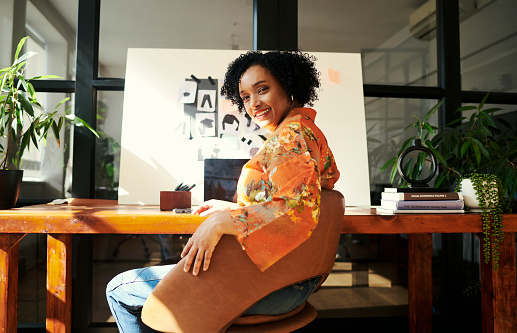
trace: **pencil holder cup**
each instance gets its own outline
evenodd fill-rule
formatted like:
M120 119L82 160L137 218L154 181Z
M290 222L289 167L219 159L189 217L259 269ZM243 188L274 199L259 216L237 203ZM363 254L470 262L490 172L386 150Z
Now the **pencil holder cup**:
M170 211L177 208L181 209L182 208L191 208L191 191L160 191L160 211Z

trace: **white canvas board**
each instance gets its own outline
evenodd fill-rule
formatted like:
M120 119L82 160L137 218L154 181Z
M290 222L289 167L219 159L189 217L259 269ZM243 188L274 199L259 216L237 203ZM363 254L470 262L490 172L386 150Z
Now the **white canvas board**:
M239 50L140 49L129 49L126 70L122 129L119 195L119 204L159 204L159 191L174 189L180 182L197 185L192 191L192 204L198 204L203 201L203 158L249 158L247 151L240 149L225 149L225 143L217 137L188 137L185 133L190 124L185 124L184 105L178 101L178 93L184 80L193 76L203 79L210 77L220 84L229 63L245 51ZM317 113L316 123L327 137L341 174L335 188L344 194L347 206L370 205L370 194L366 139L366 131L360 54L309 52L318 58L316 64L321 74L322 88L315 106ZM219 94L216 103L222 103Z

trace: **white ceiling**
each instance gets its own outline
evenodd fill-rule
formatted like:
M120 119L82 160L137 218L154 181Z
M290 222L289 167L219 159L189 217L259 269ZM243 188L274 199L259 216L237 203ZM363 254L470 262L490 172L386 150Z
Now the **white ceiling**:
M134 47L232 49L252 49L252 34L253 0L102 0L101 7L99 61L106 72L104 76L119 76L124 67L127 48ZM299 48L308 51L355 52L376 47L407 25L411 13L423 4L427 0L317 0L298 0L299 14ZM78 4L77 0L49 0L61 14L71 28L75 30Z

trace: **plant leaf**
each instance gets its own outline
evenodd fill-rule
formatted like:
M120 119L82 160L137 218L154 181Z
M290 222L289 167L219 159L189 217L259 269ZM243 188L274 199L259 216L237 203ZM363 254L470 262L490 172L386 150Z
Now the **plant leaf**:
M488 158L490 158L490 156L487 149L484 146L478 139L474 138L471 139L473 140L475 145L474 147L476 147L476 146L480 149L483 154L484 155Z
M487 127L483 126L479 128L480 132L481 132L488 137L492 137L493 135L492 133Z
M60 135L58 127L55 121L52 121L52 129L55 137L58 143L59 146L60 144Z
M392 168L390 175L390 183L392 183L393 184L395 176L396 176L398 169L397 163L395 163Z
M62 127L64 119L65 118L61 117L59 118L58 127L58 131L60 131Z
M475 144L473 145L472 146L474 150L476 161L478 166L480 164L481 160L481 156L480 149L478 145Z
M13 63L13 67L18 67L18 69L25 65L26 60L31 57L38 54L38 53L31 51L28 52L24 54L18 59Z
M36 95L35 90L33 86L30 82L27 82L27 89L28 89L27 91L29 94L31 98L32 99L36 99Z
M18 44L15 54L14 58L15 60L18 59L18 56L25 42L28 37L28 36L24 37L23 37Z
M39 76L31 78L31 80L45 79L52 78L62 79L62 77L55 75L41 75L43 76Z
M388 161L381 167L380 171L383 171L384 170L397 161L398 159L399 158L395 157L393 158Z
M456 109L455 112L461 112L465 111L474 110L478 108L475 106L469 105L467 106L462 106Z
M18 78L21 83L23 87L25 92L28 92L29 90L27 86L27 83L23 75L19 75L21 76L18 76Z
M486 100L487 100L487 99L489 95L489 93L487 93L483 98L478 107L478 111L481 111L482 110Z
M469 126L468 124L469 129L472 129L475 122L477 118L477 117L478 116L474 115L470 118L469 122Z
M425 124L423 125L426 130L430 133L434 135L435 133L431 125L427 123L423 123Z
M442 100L431 108L425 115L423 119L423 122L425 122L430 119L430 118L443 103L444 101Z
M59 107L60 106L71 98L67 97L65 98L58 103L54 109L55 110L57 110Z
M483 110L483 112L489 114L497 112L503 110L502 108L496 107L495 108L491 108Z
M405 131L411 127L412 127L416 126L414 124L410 124L404 128L404 132Z
M471 144L471 141L470 140L466 140L462 145L460 151L460 155L463 159L463 157L465 153L465 152Z
M414 139L414 137L409 137L411 138L406 139L401 146L400 151L399 149L398 155L401 155L404 150L406 150L410 145L411 147L412 142Z
M68 115L63 116L65 117L73 122L76 126L80 127L84 126L90 130L98 139L99 137L99 136L95 130L88 124L85 121L78 117L72 114Z
M22 139L20 145L19 155L18 156L20 160L26 148L28 148L28 145L30 141L30 132L26 132L22 137Z
M40 123L39 124L39 128L43 127L43 130L42 137L44 137L46 138L48 134L48 132L52 124L53 120L52 119L48 119Z
M490 144L489 144L491 148L497 152L501 152L502 150L501 146L496 142L494 141L490 141Z
M33 143L36 148L39 149L38 146L37 137L36 139L35 132L34 123L32 123L29 130L30 130L30 135Z
M445 177L446 173L444 171L443 173L439 173L438 176L435 181L434 186L435 187L440 187L440 186L443 182L446 176Z
M446 167L447 165L446 159L443 156L439 151L432 147L428 147L428 148L435 156L439 163Z
M28 113L31 117L34 117L34 111L32 105L28 99L26 95L23 91L19 91L19 95L18 100L20 103L24 111Z
M480 113L480 117L481 117L492 127L497 128L497 127L491 116L483 112L484 113Z

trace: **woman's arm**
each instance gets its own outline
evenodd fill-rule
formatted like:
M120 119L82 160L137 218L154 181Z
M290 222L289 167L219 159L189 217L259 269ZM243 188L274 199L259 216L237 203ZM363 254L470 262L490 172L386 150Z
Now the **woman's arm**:
M209 267L212 254L221 237L225 234L236 235L236 230L229 211L218 211L214 213L200 225L192 236L188 241L181 254L182 258L186 258L184 267L184 271L188 272L192 266L192 274L197 275L203 263L203 270L206 271Z
M202 216L208 216L216 212L218 212L233 209L240 207L239 204L227 201L219 200L212 199L204 202L197 207L192 213Z

